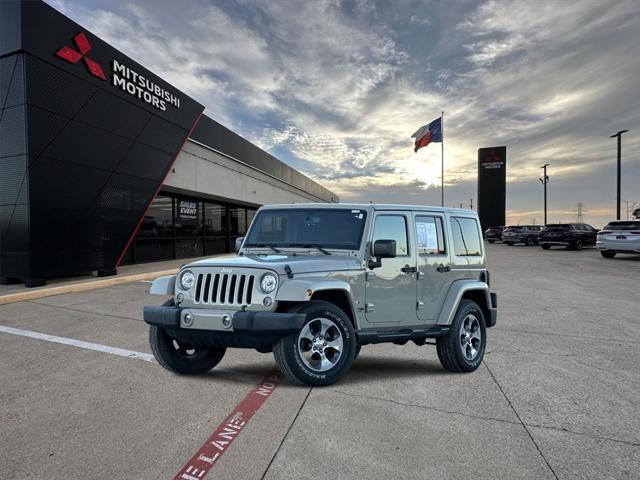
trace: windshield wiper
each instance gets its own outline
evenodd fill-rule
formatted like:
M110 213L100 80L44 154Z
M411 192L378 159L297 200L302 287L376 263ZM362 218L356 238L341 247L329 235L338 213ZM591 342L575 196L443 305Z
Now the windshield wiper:
M331 253L318 244L304 243L291 243L286 245L287 246L292 247L311 248L315 248L321 252L327 255L332 255Z
M281 253L283 252L270 244L261 243L259 244L250 244L246 245L246 247L251 248L251 247L264 248L269 248L276 253Z

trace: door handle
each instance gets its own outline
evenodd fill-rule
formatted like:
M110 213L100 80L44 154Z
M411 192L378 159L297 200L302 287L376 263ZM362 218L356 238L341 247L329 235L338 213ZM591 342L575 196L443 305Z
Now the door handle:
M401 268L401 272L406 273L415 273L417 272L417 268L415 267L410 267L409 265L405 265L405 266Z
M449 272L451 269L451 267L447 265L448 266L443 265L439 265L437 268L437 271L440 272Z

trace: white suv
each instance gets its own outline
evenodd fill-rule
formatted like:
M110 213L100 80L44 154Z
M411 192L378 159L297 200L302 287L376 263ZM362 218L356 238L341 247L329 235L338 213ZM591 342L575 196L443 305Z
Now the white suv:
M600 251L602 256L606 258L613 258L618 253L640 254L640 218L635 220L619 221L612 221L607 224L604 229L598 232L596 246Z

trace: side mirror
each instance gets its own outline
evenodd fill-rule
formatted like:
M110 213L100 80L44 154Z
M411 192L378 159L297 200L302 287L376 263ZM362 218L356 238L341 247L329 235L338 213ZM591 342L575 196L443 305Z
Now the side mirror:
M235 239L235 251L237 254L240 250L244 241L245 237L240 237Z
M378 268L382 266L381 259L384 258L392 258L396 257L396 240L376 240L373 245L371 255L377 259L375 261L370 259L368 265L370 269Z

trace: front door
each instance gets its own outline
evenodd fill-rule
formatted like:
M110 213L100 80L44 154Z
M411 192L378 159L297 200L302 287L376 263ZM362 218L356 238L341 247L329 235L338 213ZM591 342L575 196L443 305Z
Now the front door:
M416 294L416 258L411 239L413 238L409 227L412 221L410 213L381 212L374 215L373 226L370 240L372 245L377 240L396 240L396 258L382 258L382 267L367 270L366 297L366 306L365 310L367 322L382 324L386 323L393 324L403 323L411 325L415 324Z
M446 244L444 228L444 215L436 213L416 213L414 217L416 237L417 263L418 276L417 283L417 316L420 321L429 324L435 322L445 298L452 280L452 275L449 249Z

